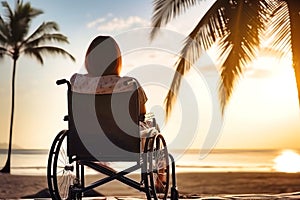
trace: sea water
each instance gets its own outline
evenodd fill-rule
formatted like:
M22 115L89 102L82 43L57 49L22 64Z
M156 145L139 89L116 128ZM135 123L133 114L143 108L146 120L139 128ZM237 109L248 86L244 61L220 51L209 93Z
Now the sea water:
M172 151L171 152L175 159L176 167L177 172L275 172L274 161L277 156L279 156L282 150L270 150L256 149L252 150L230 149L217 149L210 152L204 157L200 154L200 150ZM46 175L48 155L49 150L41 149L20 149L12 151L11 162L11 173L18 175ZM0 168L5 164L7 155L7 150L4 149L0 149ZM110 163L111 166L118 169L122 169L126 165L123 163ZM86 173L96 173L90 170L89 169ZM300 150L294 150L295 152L300 153Z

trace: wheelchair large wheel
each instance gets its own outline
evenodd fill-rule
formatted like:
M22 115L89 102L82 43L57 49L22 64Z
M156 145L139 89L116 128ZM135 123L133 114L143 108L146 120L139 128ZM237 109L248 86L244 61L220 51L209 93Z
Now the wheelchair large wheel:
M69 195L69 191L70 187L75 184L79 184L79 176L76 172L79 168L75 161L71 163L68 161L70 160L67 154L67 137L68 131L61 131L54 140L49 153L47 172L48 188L52 199L59 200L67 199Z
M153 139L150 143L150 150L148 159L149 165L148 183L151 190L152 197L155 199L159 198L160 199L166 199L168 194L169 184L169 178L170 174L169 163L168 151L167 148L166 143L162 135L158 134Z

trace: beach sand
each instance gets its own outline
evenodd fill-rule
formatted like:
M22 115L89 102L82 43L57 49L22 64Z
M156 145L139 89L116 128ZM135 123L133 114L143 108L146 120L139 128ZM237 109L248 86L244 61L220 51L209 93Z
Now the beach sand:
M177 184L178 190L181 195L197 195L199 196L235 194L275 194L296 192L300 192L300 173L255 173L233 172L226 173L177 173ZM9 198L20 198L33 195L47 188L47 180L45 176L32 176L14 175L0 174L0 199ZM96 191L106 196L133 196L140 197L144 195L144 194L117 181L112 181L114 182L96 188ZM99 175L86 176L88 182L96 180L100 178ZM134 175L129 177L139 180L139 175Z

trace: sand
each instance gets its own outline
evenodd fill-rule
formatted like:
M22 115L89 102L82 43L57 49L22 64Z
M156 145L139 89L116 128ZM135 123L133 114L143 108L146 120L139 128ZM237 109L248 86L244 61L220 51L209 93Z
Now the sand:
M204 195L212 195L241 194L275 194L296 192L300 192L300 173L252 173L236 172L232 173L228 172L229 173L177 173L177 184L180 195L197 195L199 196ZM19 198L31 196L47 188L47 181L45 176L32 176L14 175L0 174L0 199L9 198ZM142 196L144 194L117 181L113 181L112 183L96 188L96 191L106 196ZM87 176L87 182L93 181L99 178L99 175L95 176ZM133 178L139 181L139 175L130 178Z

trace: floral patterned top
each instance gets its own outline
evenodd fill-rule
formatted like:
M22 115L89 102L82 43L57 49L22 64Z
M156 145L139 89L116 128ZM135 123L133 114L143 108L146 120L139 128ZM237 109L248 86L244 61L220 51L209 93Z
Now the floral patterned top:
M134 85L132 84L127 84L131 82L129 81L134 81L138 84L138 88L139 100L141 105L145 104L147 100L147 97L144 91L137 81L134 78L130 77L122 77L115 75L109 75L98 77L93 77L83 74L77 74L77 73L72 76L70 80L72 87L72 91L80 93L93 94L109 94L130 91L134 89Z

